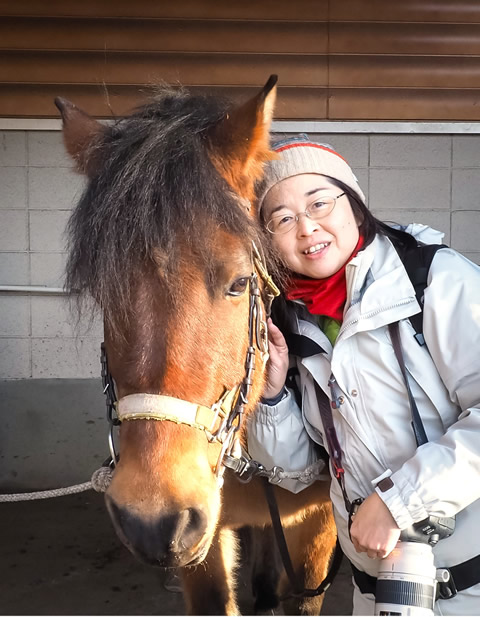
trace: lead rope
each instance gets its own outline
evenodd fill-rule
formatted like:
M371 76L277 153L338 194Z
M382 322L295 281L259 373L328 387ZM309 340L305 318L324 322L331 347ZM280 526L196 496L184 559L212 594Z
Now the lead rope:
M23 493L6 494L0 495L0 503L13 502L30 501L44 499L53 498L80 493L92 489L98 492L106 492L111 481L112 477L112 470L108 466L103 466L92 474L91 481L67 487L42 491Z

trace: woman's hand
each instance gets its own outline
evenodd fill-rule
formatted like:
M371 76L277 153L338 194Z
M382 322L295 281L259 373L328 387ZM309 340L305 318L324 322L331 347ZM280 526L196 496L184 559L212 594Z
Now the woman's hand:
M289 360L288 355L288 348L284 337L279 328L273 322L270 317L267 322L268 327L269 347L269 360L267 366L266 384L263 394L263 398L275 398L280 392L284 386L288 369Z
M357 552L366 552L369 557L374 558L383 558L389 555L396 545L400 536L400 530L387 507L378 494L374 492L362 503L353 518L350 533L352 541Z

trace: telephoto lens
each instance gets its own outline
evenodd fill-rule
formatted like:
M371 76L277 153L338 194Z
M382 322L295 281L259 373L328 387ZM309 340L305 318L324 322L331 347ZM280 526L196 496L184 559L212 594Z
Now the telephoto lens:
M436 587L436 571L432 549L429 544L417 542L403 542L399 541L395 548L385 559L381 560L377 577L375 615L390 615L433 616Z

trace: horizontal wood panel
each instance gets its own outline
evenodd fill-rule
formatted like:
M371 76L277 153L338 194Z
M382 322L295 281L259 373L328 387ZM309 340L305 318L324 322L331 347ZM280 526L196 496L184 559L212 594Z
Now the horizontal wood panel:
M300 20L327 20L329 0L261 0L244 0L237 2L222 0L183 0L176 2L165 0L109 0L87 0L71 2L67 0L0 0L0 15L47 16L134 17L203 19L231 19Z
M329 86L334 87L397 87L439 88L469 88L480 84L480 57L460 56L455 57L435 56L370 56L344 55L340 56L332 55L329 59Z
M401 2L388 0L331 0L330 4L329 17L330 21L390 21L413 22L441 22L480 23L480 2L476 0L402 0Z
M209 54L147 53L139 52L135 54L120 52L103 53L99 52L28 52L8 51L3 54L5 61L0 64L0 82L25 83L88 83L129 84L134 85L163 82L196 85L263 85L271 74L279 73L281 86L327 86L327 56L308 55L250 54L245 56L238 54L221 54L213 56Z
M480 2L476 0L403 0L399 2L384 0L279 0L242 0L242 2L231 2L223 0L183 0L179 3L159 0L109 0L87 0L72 2L65 0L0 0L0 16L42 16L101 17L199 19L223 19L284 20L375 21L474 23L480 23Z
M102 86L62 85L0 85L0 117L59 117L59 113L54 105L53 101L56 96L62 96L70 100L93 116L104 118L123 115L146 100L151 92L148 88L139 89L132 86L108 86L108 96ZM327 118L327 90L323 88L286 88L279 87L276 112L276 118L304 119ZM189 87L190 92L206 93L218 96L225 96L240 103L245 101L259 92L260 87Z
M109 20L54 18L13 18L7 17L0 20L0 45L2 49L77 50L184 51L199 52L290 53L327 53L327 25L323 23L311 23L224 21L133 20Z
M329 53L378 54L400 54L411 55L418 54L449 55L480 54L480 24L403 24L381 23L330 23L329 36Z
M331 89L329 93L329 120L407 120L418 121L427 120L448 121L457 120L480 121L480 90L473 88L469 90L428 90L387 88L383 89L349 89Z
M117 115L123 114L149 92L148 84L164 81L234 96L239 100L257 92L272 72L279 75L280 94L276 117L296 119L479 120L477 94L480 90L480 0L404 0L400 3L377 0L247 0L235 3L218 0L185 0L175 3L159 0L86 0L80 3L69 0L0 0L0 112L0 116L57 117L52 97L63 94L102 118L110 115L102 82L106 84L111 106Z

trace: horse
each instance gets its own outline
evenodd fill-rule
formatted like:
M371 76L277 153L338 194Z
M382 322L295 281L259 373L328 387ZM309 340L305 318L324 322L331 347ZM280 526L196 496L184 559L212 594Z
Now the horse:
M260 527L269 524L269 512L263 494L263 482L255 476L250 483L240 483L226 463L238 462L238 450L246 447L245 427L261 396L268 351L265 316L274 286L262 255L263 233L257 222L254 199L256 183L261 179L264 162L274 155L269 149L269 132L276 96L276 76L272 76L261 91L241 105L209 95L193 95L183 88L159 87L151 99L128 115L110 123L100 123L66 99L55 99L63 120L63 141L79 172L86 175L88 183L70 219L66 287L93 301L103 311L106 359L118 393L119 459L104 501L120 541L140 560L156 566L181 569L187 614L239 614L235 590L236 550L235 529L248 525ZM314 588L325 577L336 538L329 495L329 482L316 482L296 495L274 487L296 574L303 584ZM319 614L322 597L291 600L289 613ZM288 586L284 576L273 594L272 604Z

